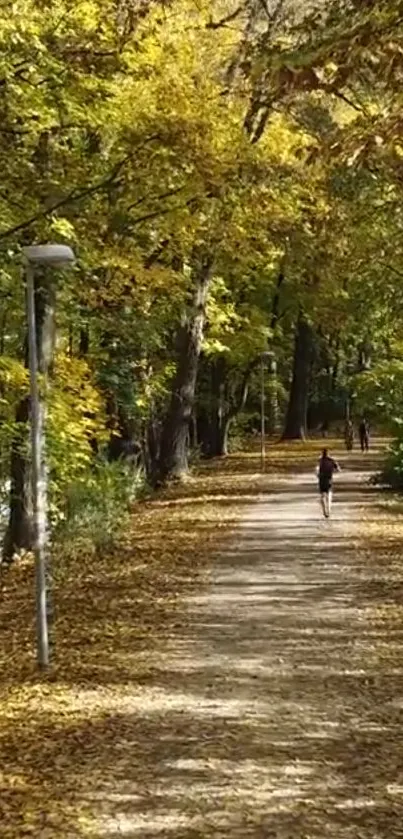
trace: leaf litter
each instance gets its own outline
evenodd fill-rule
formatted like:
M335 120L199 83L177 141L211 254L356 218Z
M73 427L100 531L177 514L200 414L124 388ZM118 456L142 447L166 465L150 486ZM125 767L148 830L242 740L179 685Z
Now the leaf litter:
M156 664L164 655L164 646L187 621L180 601L186 591L199 584L207 570L211 553L239 518L238 493L249 487L251 501L260 478L255 475L220 474L214 466L200 471L199 476L133 508L131 529L108 556L55 553L51 560L51 666L47 675L39 677L35 663L34 568L29 556L2 572L1 585L2 635L0 645L0 818L2 839L17 839L21 837L86 836L92 810L84 801L88 777L100 796L111 774L124 778L127 761L139 765L139 780L146 785L139 755L134 755L131 741L130 712L139 713ZM111 742L117 746L111 759Z
M204 629L199 612L189 613L186 600L209 587L214 557L230 539L247 505L267 499L278 481L289 475L290 461L302 471L311 468L318 447L282 447L271 452L266 476L258 475L258 455L248 452L202 468L194 479L134 507L130 531L109 556L58 555L52 557L52 668L40 679L35 668L34 629L34 572L28 557L2 574L2 636L0 648L0 818L2 838L15 839L26 836L68 839L167 836L183 839L298 837L352 839L398 836L403 794L403 766L390 746L391 727L401 731L402 701L393 672L399 680L403 638L403 619L400 595L403 519L400 510L368 507L363 498L363 515L354 546L354 574L362 583L355 626L364 625L364 634L357 636L341 676L333 675L328 661L318 679L315 703L347 684L345 709L335 705L334 730L326 720L312 722L311 683L302 667L298 683L290 682L284 662L294 653L293 641L284 635L284 651L277 665L277 688L270 675L269 650L263 650L258 670L245 665L234 679L232 657L202 666L195 660L191 679L188 652ZM347 797L339 771L347 762L353 785ZM257 695L249 706L244 695L253 677ZM345 741L341 735L346 717L356 725ZM274 691L282 715L273 723L278 710L266 698ZM310 634L304 644L320 645L320 635ZM256 657L259 638L245 639ZM333 753L328 753L327 738L332 730ZM322 765L322 778L313 768Z

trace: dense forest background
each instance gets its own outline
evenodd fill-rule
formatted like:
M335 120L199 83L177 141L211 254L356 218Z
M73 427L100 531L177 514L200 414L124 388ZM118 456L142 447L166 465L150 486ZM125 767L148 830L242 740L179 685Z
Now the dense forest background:
M399 434L403 403L403 225L401 193L403 176L402 105L403 55L403 3L378 0L326 0L312 3L282 0L14 0L0 8L0 420L0 476L6 521L3 556L8 559L32 543L29 483L27 337L21 248L27 244L55 241L70 244L78 257L74 271L36 273L36 307L42 387L46 389L50 511L54 533L112 534L122 520L124 506L146 483L156 487L185 474L193 456L220 457L245 434L259 429L261 374L265 368L267 430L288 439L303 439L309 431L343 425L347 410L356 419L365 412L373 426L397 435L392 464L397 483L403 470L403 447Z

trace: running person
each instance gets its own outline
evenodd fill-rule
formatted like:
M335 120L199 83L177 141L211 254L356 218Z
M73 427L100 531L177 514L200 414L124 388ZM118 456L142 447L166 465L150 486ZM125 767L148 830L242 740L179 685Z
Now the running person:
M335 472L339 472L340 468L337 462L329 456L327 448L324 448L319 462L317 472L318 472L319 488L323 513L326 518L329 518L331 513L333 476Z
M359 428L359 434L361 449L362 452L368 452L369 448L369 425L365 417L363 417L360 423Z

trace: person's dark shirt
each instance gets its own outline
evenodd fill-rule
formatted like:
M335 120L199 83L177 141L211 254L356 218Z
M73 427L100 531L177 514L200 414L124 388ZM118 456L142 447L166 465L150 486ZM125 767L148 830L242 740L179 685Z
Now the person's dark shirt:
M339 466L335 460L328 456L322 456L319 462L319 476L322 477L332 478L333 474L339 470Z

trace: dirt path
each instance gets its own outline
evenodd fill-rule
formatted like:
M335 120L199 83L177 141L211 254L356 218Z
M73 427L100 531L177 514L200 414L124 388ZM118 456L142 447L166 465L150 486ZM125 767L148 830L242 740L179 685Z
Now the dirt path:
M100 815L92 833L98 838L137 837L171 837L175 839L295 839L377 839L403 835L403 751L400 743L403 726L403 626L390 632L377 616L389 601L387 571L374 557L369 564L361 551L363 507L369 517L377 495L364 486L365 475L344 471L338 486L333 520L326 522L318 514L318 500L312 489L312 473L301 472L295 481L284 476L275 484L275 491L247 507L242 525L217 561L210 585L188 598L188 633L182 627L169 642L164 663L159 663L151 683L139 694L137 711L130 698L124 754L130 742L133 761L125 766L118 789L113 768L109 786L104 787ZM120 754L116 742L113 749L117 761Z

